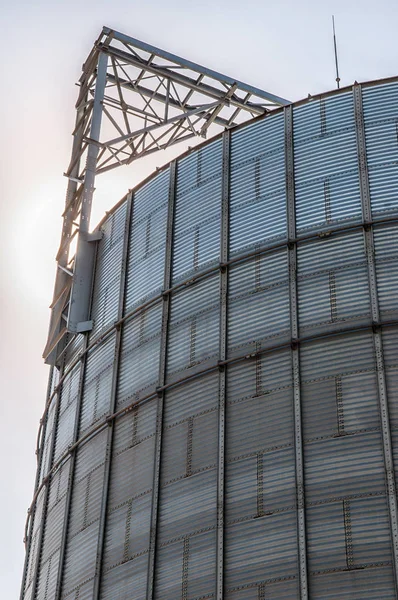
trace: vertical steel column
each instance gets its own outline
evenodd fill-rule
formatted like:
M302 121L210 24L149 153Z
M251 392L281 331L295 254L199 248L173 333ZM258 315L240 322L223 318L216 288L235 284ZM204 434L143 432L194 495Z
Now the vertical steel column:
M33 512L29 517L29 528L26 539L24 541L26 545L25 555L20 600L23 600L30 554L32 542L33 527L36 508L36 504L33 507ZM45 421L43 425L41 443L37 460L37 469L34 490L34 494L36 494L40 481L40 475L43 456L44 445L46 433L46 429L48 420L48 410L45 415ZM51 366L48 381L46 399L46 407L52 392L52 387L55 367Z
M62 533L57 577L57 581L54 600L59 600L61 595L62 582L67 542L67 537L74 480L76 457L77 447L70 452L69 467L69 472L67 494L66 499ZM83 393L84 381L87 359L86 349L88 344L88 336L85 336L83 343L83 354L82 354L79 378L78 396L76 402L76 407L73 434L71 445L77 442L79 434L80 417Z
M96 165L99 149L98 142L100 138L102 115L102 104L105 90L108 58L106 54L100 52L98 60L97 75L95 88L93 109L86 163L86 167L83 186L79 232L74 271L68 319L68 330L74 332L81 332L90 330L89 316L91 288L95 250L92 243L88 238L92 203L96 172Z
M159 391L158 396L154 469L154 473L152 497L152 505L148 562L147 595L147 600L152 600L154 596L155 580L155 568L158 512L159 508L160 478L161 448L162 444L163 422L163 415L165 392L161 389L164 385L166 380L166 366L168 335L168 329L170 309L170 294L164 293L163 297L162 328L161 333L158 384ZM166 239L165 267L163 288L164 292L170 289L171 284L174 222L175 201L176 193L177 164L174 160L170 165L170 176L169 193L168 214Z
M396 590L398 590L398 512L393 457L392 443L390 427L388 400L384 361L383 344L380 326L380 318L375 261L373 229L371 223L372 219L368 170L365 131L361 85L355 84L353 88L354 112L355 118L360 186L364 235L368 272L373 329L374 350L376 361L379 407L381 422L384 460L386 475L387 496L390 520Z
M69 280L71 276L64 271L62 267L67 268L69 257L69 242L73 226L74 214L74 201L77 190L77 179L79 175L80 165L80 157L75 162L71 170L67 188L60 248L57 255L57 269L54 287L54 292L53 297L56 302L52 306L49 329L49 338L44 353L47 362L51 364L57 364L57 344L48 356L46 353L48 344L60 334L62 318L60 316L57 324L57 315L61 307L56 310L57 303L65 301L62 291L70 285ZM88 110L87 105L87 93L82 100L81 104L77 107L76 116L75 128L72 147L72 159L77 155L82 145Z
M111 465L115 422L110 420L108 427L103 485L103 491L100 516L96 561L95 577L93 595L93 599L98 599L100 596L100 587L102 571L102 565L104 546L105 532L109 493ZM126 288L130 234L132 207L132 193L130 192L127 199L123 250L122 255L122 264L119 293L118 314L117 320L119 321L123 316L125 304L125 294ZM116 410L118 379L121 352L122 332L122 328L117 326L116 333L114 361L113 367L109 413L113 414Z
M44 494L42 516L37 546L37 553L34 578L32 584L32 600L34 600L36 596L41 560L42 547L46 523L49 494L52 478L51 474L47 480ZM58 423L62 389L62 383L56 394L57 397L54 412L54 420L49 455L49 473L53 465L55 446ZM62 364L60 371L60 378L62 378L64 369L64 364Z
M294 418L295 461L296 475L297 513L298 535L300 600L308 600L308 585L306 551L305 502L304 483L303 446L302 433L301 406L300 369L299 346L297 342L299 336L298 325L297 290L297 264L296 231L295 200L293 127L293 109L291 105L284 109L285 123L285 158L286 180L287 212L288 246L290 317L292 355Z
M226 130L223 135L222 181L221 214L221 235L220 258L221 267L220 278L220 320L219 361L225 361L227 356L227 307L228 271L225 265L229 257L229 197L230 175L230 131ZM224 501L225 491L224 487L225 471L225 414L226 392L226 369L223 364L219 369L219 406L218 439L218 469L217 492L217 536L216 559L216 600L222 600L224 596Z

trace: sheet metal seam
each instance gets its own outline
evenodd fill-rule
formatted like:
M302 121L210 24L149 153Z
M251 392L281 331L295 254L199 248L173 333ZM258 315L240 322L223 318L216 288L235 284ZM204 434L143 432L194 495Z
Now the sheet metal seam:
M299 574L300 596L301 600L308 600L308 584L306 546L305 503L304 486L303 445L302 437L301 408L300 366L299 347L295 340L299 338L298 329L297 276L297 245L295 241L296 237L295 195L294 174L293 107L289 106L284 109L285 125L285 156L288 236L289 243L288 249L289 287L291 336L292 340L291 348L292 362L294 423L295 457L297 508L297 521Z
M111 420L108 426L106 446L106 453L103 482L102 491L102 497L99 524L99 533L96 554L93 596L94 599L99 599L101 591L100 586L102 574L105 532L107 520L107 515L111 470L115 420ZM131 191L127 199L125 221L123 247L121 259L121 273L119 290L118 313L117 321L122 318L124 309L126 290L127 272L128 266L127 262L129 249L131 222L133 207L133 199ZM118 379L121 353L122 331L122 327L116 327L115 351L112 376L110 406L113 413L115 411L117 399Z
M225 442L226 380L226 367L219 367L219 403L218 426L218 454L217 477L217 535L216 558L216 600L222 600L224 596L224 536L225 504ZM221 235L220 258L221 264L225 264L229 257L229 198L230 176L230 154L231 136L228 129L223 134L222 179L221 202ZM225 267L220 270L220 302L219 361L225 361L227 352L227 315L228 269Z
M153 489L152 494L150 536L148 559L147 588L147 600L154 599L156 549L158 522L160 486L160 478L163 425L163 416L165 397L165 388L168 338L170 311L170 294L163 294L162 318L158 383L158 397L156 421L156 432L154 466ZM177 161L173 161L170 166L169 194L166 239L166 247L164 281L163 289L167 290L171 284L174 229L174 216L176 200Z
M373 324L374 322L373 336L374 348L376 361L379 407L382 429L382 438L388 502L394 563L394 570L396 593L397 598L398 574L398 511L391 436L389 416L389 412L382 337L380 329L380 320L376 272L373 228L370 224L372 220L370 192L363 107L362 94L362 86L354 83L353 90L354 112L355 116L361 201L364 225L364 233L368 272L369 286Z

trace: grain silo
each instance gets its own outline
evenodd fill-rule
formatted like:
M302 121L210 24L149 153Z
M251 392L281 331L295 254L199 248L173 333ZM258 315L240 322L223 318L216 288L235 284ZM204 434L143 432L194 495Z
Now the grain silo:
M38 476L27 529L27 554L21 598L25 600L177 600L323 600L330 599L391 600L397 597L398 549L396 479L398 444L398 318L398 79L357 84L293 104L185 61L182 68L196 73L181 126L173 86L188 85L180 71L156 92L149 93L142 76L120 78L115 67L126 64L128 48L142 72L145 53L148 71L159 78L156 49L105 29L83 71L82 87L95 92L78 100L74 152L89 152L83 178L76 159L72 161L49 340L45 355L52 367L47 401L38 441ZM127 194L90 234L88 224L94 175L108 169L114 157L124 164L167 143L204 132L213 124L224 131L169 163ZM168 107L162 124L174 127L168 138L147 113L146 130L124 133L106 143L100 141L98 114L111 106L108 87L139 92ZM65 252L74 235L79 239L75 258ZM191 98L199 91L209 96L201 108ZM238 112L257 116L240 124ZM161 57L177 64L177 58L165 52ZM81 218L78 230L72 228L77 216Z

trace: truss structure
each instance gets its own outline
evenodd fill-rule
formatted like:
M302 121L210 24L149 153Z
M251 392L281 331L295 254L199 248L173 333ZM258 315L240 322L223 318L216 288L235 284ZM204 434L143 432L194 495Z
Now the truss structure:
M46 362L56 365L66 332L81 333L90 331L89 308L95 244L100 234L90 234L90 216L96 176L122 165L128 165L139 158L193 138L216 134L221 129L233 127L243 121L289 103L284 99L231 78L154 47L108 28L104 28L83 66L78 95L71 161L65 174L69 181L67 191L61 243L57 256L57 270L48 341L44 353ZM77 241L77 248L72 257L73 240Z

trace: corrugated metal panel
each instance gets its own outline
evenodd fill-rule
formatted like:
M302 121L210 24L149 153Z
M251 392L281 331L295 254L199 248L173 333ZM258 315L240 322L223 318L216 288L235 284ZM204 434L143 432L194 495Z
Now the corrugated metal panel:
M230 251L234 253L286 237L285 165L284 152L284 138L283 115L279 114L251 125L233 134L231 148L230 216Z
M178 161L178 195L184 194L209 180L216 179L220 176L221 160L221 147L222 145L220 139L207 144L205 148L200 148Z
M218 394L218 375L212 374L198 381L193 381L169 391L165 394L164 417L164 428L162 446L161 469L161 482L165 484L189 476L202 470L214 468L217 462Z
M253 260L232 267L230 271L228 299L228 345L232 356L236 350L240 355L249 349L257 350L276 343L276 338L288 338L290 327L287 253L285 249L270 256L256 256Z
M165 484L190 476L205 470L215 468L217 461L217 444L218 412L214 409L210 412L189 417L177 423L166 427L163 434L161 482Z
M333 503L307 507L306 514L308 568L312 572L333 569L343 569L347 568L346 555L346 542L344 524L343 501Z
M159 529L159 540L160 544L182 537L210 529L215 528L216 524L216 472L214 468L213 470L198 473L172 483L161 488L158 525Z
M134 597L134 600L146 600L147 568L147 555L135 557L132 561L124 563L104 574L102 582L101 593L101 600L129 599Z
M131 587L130 577L137 582L139 594L143 593L146 585L146 568L151 516L151 492L153 480L156 420L156 400L139 406L125 417L116 421L115 427L109 498L105 532L104 566L103 583L105 597L111 597L111 590L119 590L121 597L129 598Z
M324 380L318 380L302 384L302 412L304 436L306 440L313 440L332 436L352 434L356 432L375 429L380 427L376 374L372 372L351 374L342 376L338 375Z
M222 145L220 139L204 149L200 150L178 162L177 174L177 188L174 223L173 276L173 282L182 279L206 266L218 261L220 242L221 214L221 199Z
M105 536L104 564L105 574L105 582L107 579L110 586L113 579L118 577L117 569L120 565L134 561L138 557L148 552L150 533L151 507L151 495L145 495L126 502L119 507L111 511L107 517L107 524ZM126 576L128 571L131 570L131 563L129 568L125 569Z
M126 323L123 330L117 394L117 403L120 407L154 391L158 380L160 341L162 318L162 305L158 304L139 313L131 320Z
M395 120L397 116L398 90L398 83L396 82L383 82L379 85L365 86L363 90L363 106L365 122L366 124L370 124L372 122L382 120Z
M109 413L112 382L113 365L115 352L115 336L113 335L104 342L97 346L95 346L89 351L87 359L82 401L80 420L80 434Z
M122 255L124 239L126 215L126 201L103 223L102 229L104 237L98 244L97 260L96 261L92 311L91 316L94 322L94 326L90 336L92 340L101 330L110 325L117 319L122 261Z
M285 349L270 352L245 361L231 364L228 369L228 401L231 403L254 397L265 396L272 392L277 392L283 390L290 389L292 384L292 368L291 353Z
M349 495L383 493L385 488L385 479L382 442L379 432L370 432L353 435L349 435L307 443L304 450L306 482L306 498L308 502L317 502ZM329 460L332 455L334 460Z
M51 480L45 527L42 548L42 561L45 562L52 557L55 551L59 550L61 543L61 539L64 523L64 516L66 501L66 494L68 486L70 462L68 461L55 473Z
M348 374L373 371L376 365L375 364L372 335L366 332L341 336L337 336L327 339L302 344L302 350L300 354L301 359L302 381L307 382L325 379Z
M390 368L398 368L398 332L396 328L385 328L382 334L384 354L385 367Z
M91 589L91 598L93 591L93 583L95 572L96 549L98 540L98 520L77 533L73 537L69 538L64 569L63 590L61 599L73 597L72 592L76 594L81 586L86 585L88 593ZM91 585L87 585L90 581Z
M171 302L168 349L167 370L168 374L194 367L208 359L217 355L218 351L219 327L219 277L217 275L202 281L197 282L191 286L172 295Z
M292 402L291 373L292 368L290 351L281 351L273 354L267 354L250 361L231 366L227 373L227 392L228 396L226 436L227 459L230 460L267 451L293 443L293 413Z
M61 543L64 525L64 521L66 502L66 496L69 480L70 461L66 461L53 476L51 480L44 534L42 545L40 574L39 575L37 593L37 600L47 600L55 596L55 590L58 576L60 552Z
M337 133L354 127L353 104L352 96L350 92L344 92L340 94L332 97L325 97L317 100L312 99L294 110L294 138L295 144L299 144L313 138L317 139Z
M386 497L376 497L355 499L351 500L349 508L353 542L352 545L353 561L355 565L372 565L376 563L385 563L391 561L391 544L390 527L387 502Z
M157 561L155 591L155 598L165 600L174 600L177 598L181 598L183 581L183 568L184 540L179 540L172 544L164 546L160 546L157 555Z
M383 567L375 567L364 570L338 571L337 572L320 574L312 577L311 594L318 600L334 600L337 598L347 600L394 600L396 596L395 586L392 567L390 565Z
M226 526L226 553L225 582L227 589L272 578L297 576L297 539L296 516L295 511L276 513L275 514Z
M298 297L300 330L304 336L308 332L331 330L340 326L347 321L354 321L358 324L368 323L370 318L370 305L367 266L364 242L362 232L354 232L337 237L308 242L299 245L297 250L298 268Z
M151 492L153 481L154 449L155 443L154 437L150 437L126 449L113 457L111 469L111 488L109 498L109 506L114 508L139 496Z
M64 355L64 368L67 369L78 358L81 353L83 349L84 335L82 334L67 334L66 339L66 349ZM53 373L59 375L59 371L55 368Z
M187 583L186 587L187 591L187 598L214 598L216 586L216 535L214 531L210 531L189 538L189 555L186 560L187 566L187 574L186 572Z
M324 229L344 220L361 220L361 210L353 103L352 94L346 93L324 100L317 100L312 104L303 105L294 109L294 144L297 229L301 231L314 228Z
M188 381L182 386L175 387L167 391L165 395L164 416L164 424L166 428L192 417L216 410L218 407L218 396L219 392L218 387L218 374L211 373L199 379Z
M226 467L226 519L228 523L246 519L257 518L287 509L294 510L296 502L296 493L294 448L288 447L255 455L229 463Z
M77 452L74 483L72 493L70 519L68 535L70 540L77 532L85 529L91 523L99 519L99 515L102 495L103 478L105 459L105 448L104 441L106 437L106 431L103 431L79 448Z
M309 570L314 573L330 570L348 570L369 567L382 563L389 563L391 543L387 505L385 496L364 498L343 499L334 503L312 506L307 509L307 531Z
M71 500L70 515L64 569L64 576L62 590L62 598L66 598L70 592L75 590L93 580L95 573L95 567L96 551L98 539L99 521L102 500L107 432L103 430L78 448L76 457L75 476Z
M169 189L169 169L154 178L135 193L132 214L125 301L125 311L127 312L144 301L160 292L163 286L164 263L166 236L167 212Z
M390 83L363 89L363 105L365 124L367 155L368 159L372 212L376 215L381 212L397 210L398 206L398 163L397 127L398 119L398 83Z
M395 226L381 228L376 227L374 231L374 239L378 292L379 306L382 319L389 320L397 317L398 313L398 227Z
M343 423L345 432L351 432L380 427L380 421L376 377L376 373L359 373L361 374L346 375L341 380L342 414L340 416L340 428ZM335 394L339 394L338 388ZM337 382L337 389L340 383Z
M227 440L227 456L236 459L247 455L293 443L293 428L292 395L291 390L273 392L228 405Z
M156 398L136 406L121 418L119 418L115 421L114 428L113 455L116 456L137 444L155 435L156 429L156 421L157 405Z
M77 404L79 389L81 365L78 363L70 372L66 377L62 385L60 405L56 435L56 439L54 459L56 461L63 455L73 440L73 434L75 425Z
M59 559L59 551L57 551L47 560L41 563L40 575L37 588L36 597L35 595L36 600L46 600L54 597L55 593L58 573Z

